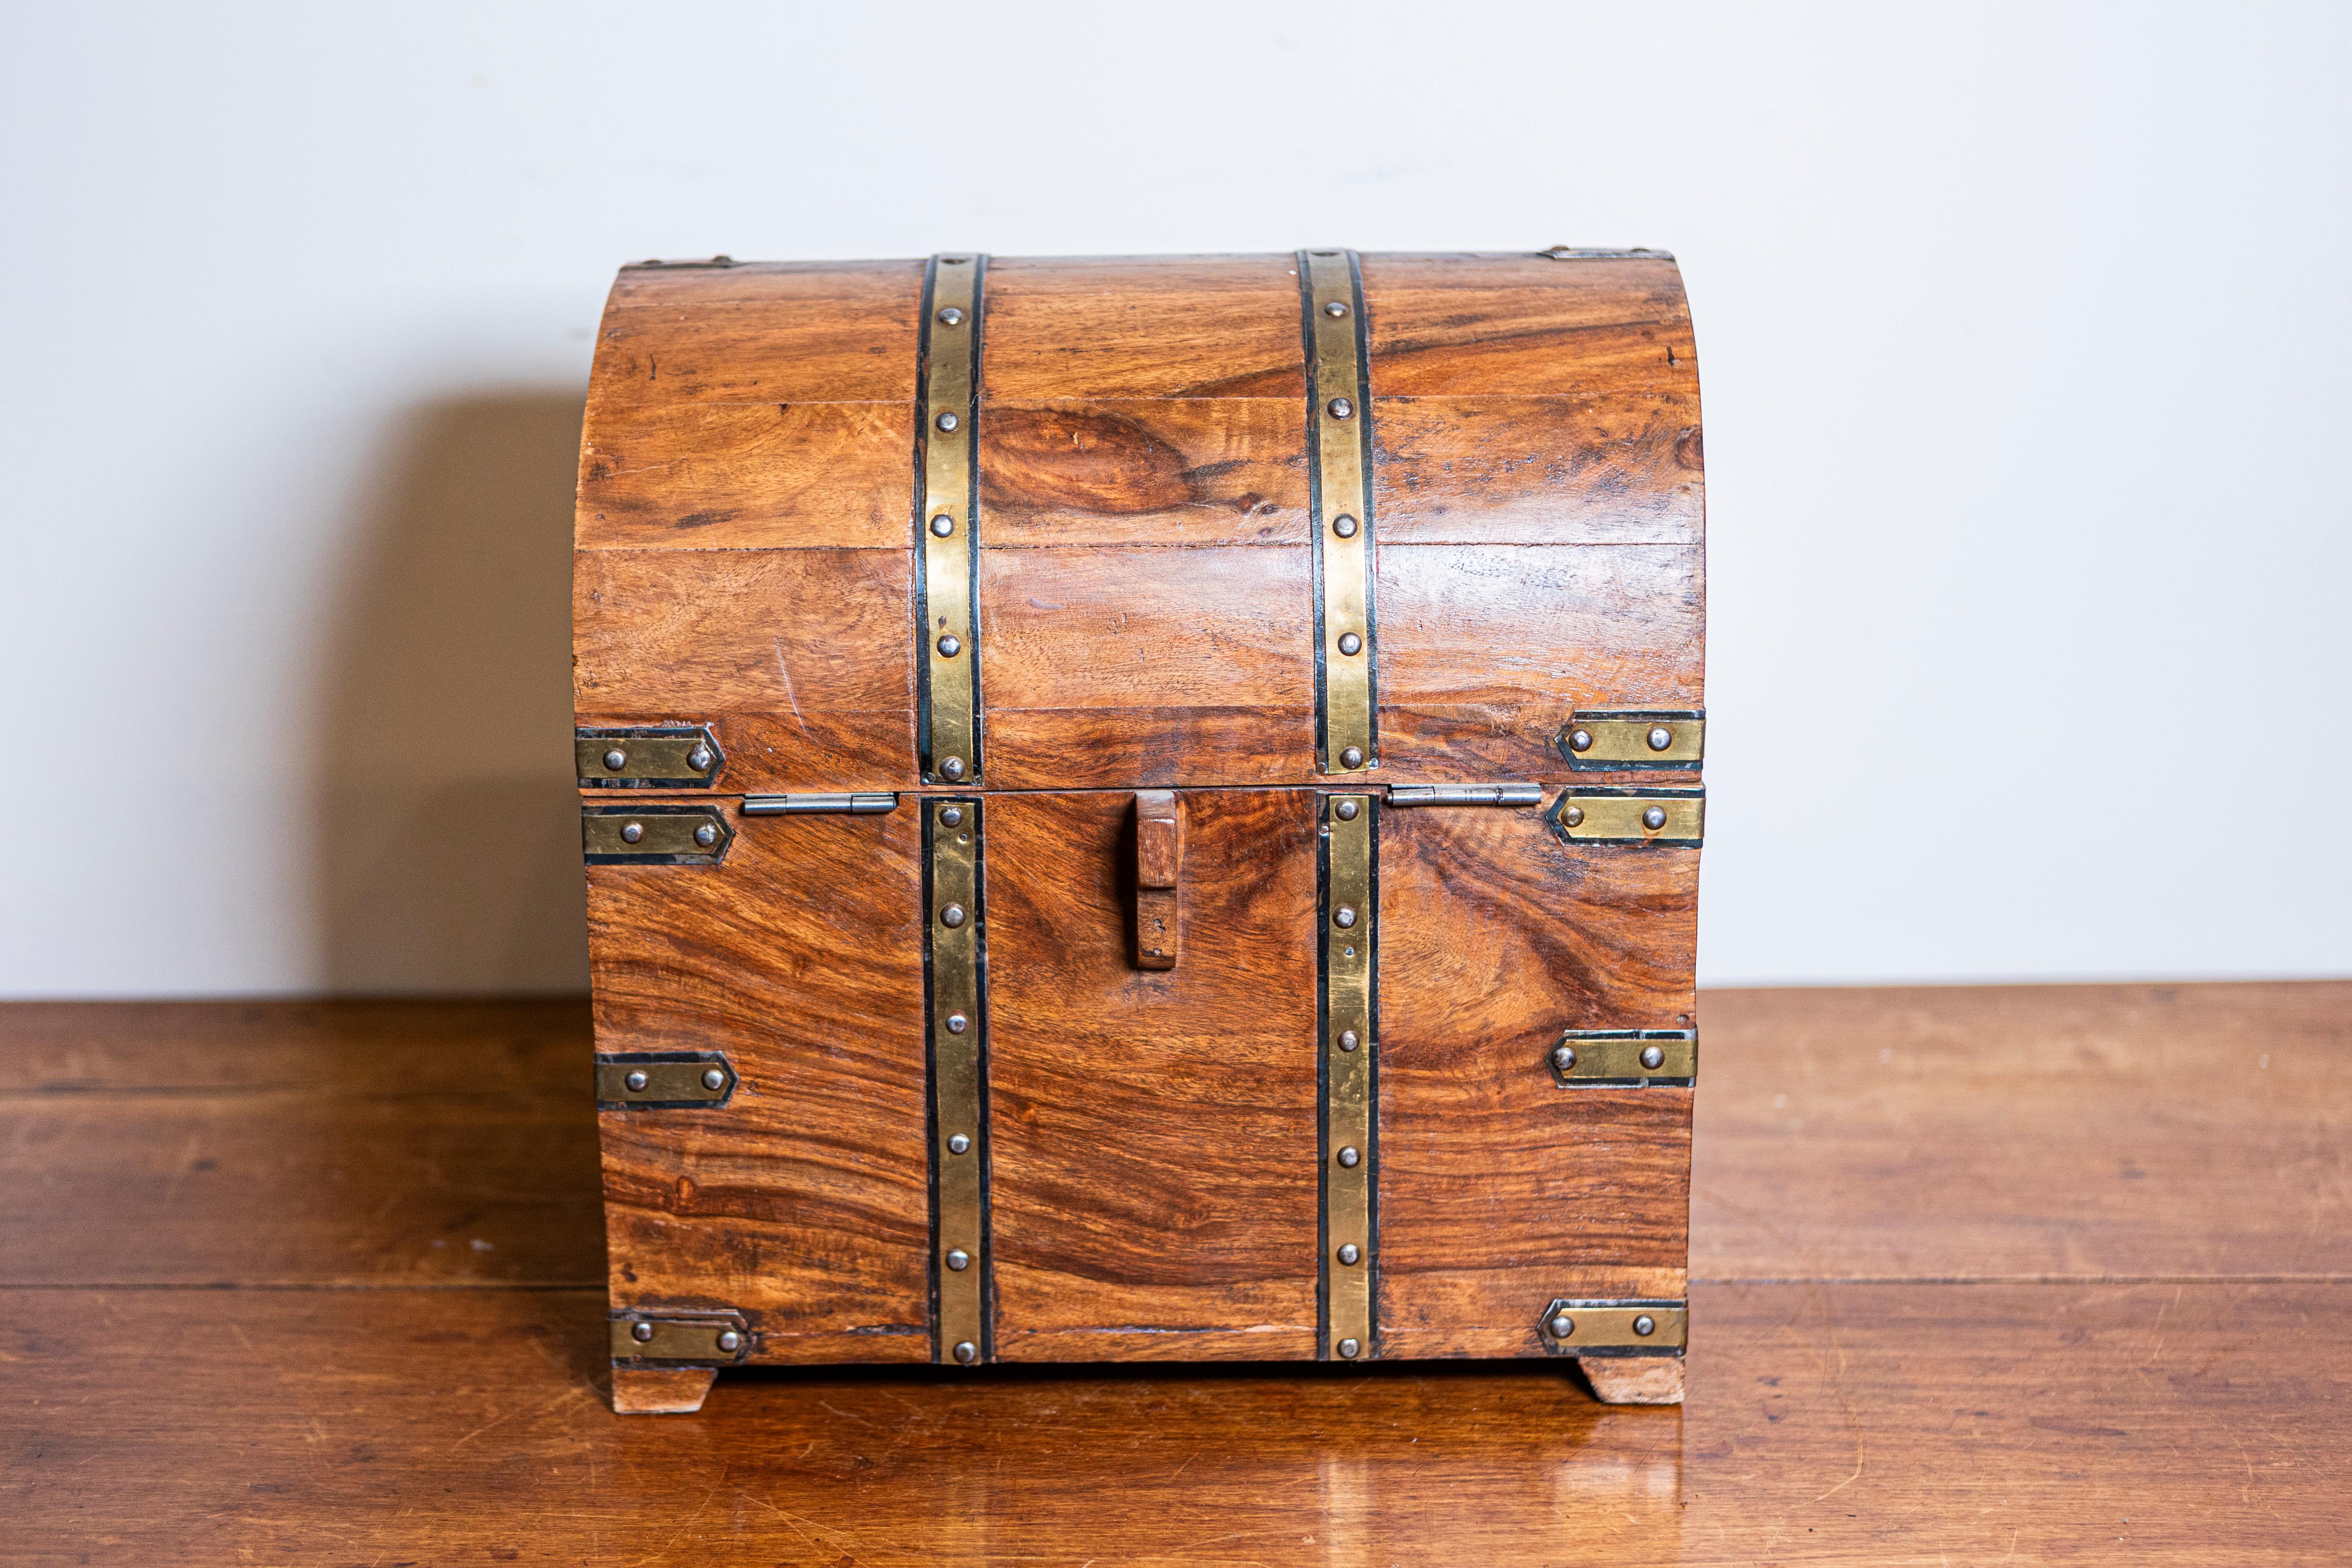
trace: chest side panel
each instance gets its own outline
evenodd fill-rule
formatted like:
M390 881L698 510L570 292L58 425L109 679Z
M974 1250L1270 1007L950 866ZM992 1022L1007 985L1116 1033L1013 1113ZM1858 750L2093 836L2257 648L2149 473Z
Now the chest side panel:
M1130 796L1123 793L996 795L990 802L991 1088L998 1354L1006 1360L1296 1358L1314 1356L1318 1316L1315 816L1304 791L1199 791L1185 795L1181 960L1172 971L1138 970L1129 957L1133 855Z
M1538 1321L1549 1298L1673 1298L1685 1294L1691 1089L1562 1087L1547 1061L1566 1030L1684 1030L1693 1026L1697 849L1665 846L1561 844L1537 809L1392 809L1382 814L1381 858L1381 1272L1377 1305L1384 1356L1542 1354Z
M887 816L744 819L725 807L734 837L719 866L591 866L589 911L598 1053L721 1052L740 1081L722 1108L607 1110L602 1114L612 1293L615 1306L649 1311L733 1309L744 1314L754 1335L754 1362L929 1359L928 1151L919 815L906 807Z

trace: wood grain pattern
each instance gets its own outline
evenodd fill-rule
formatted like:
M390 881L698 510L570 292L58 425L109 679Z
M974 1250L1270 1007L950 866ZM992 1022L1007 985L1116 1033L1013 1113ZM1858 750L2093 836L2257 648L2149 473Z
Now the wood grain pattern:
M990 801L987 858L997 1348L1003 1360L1312 1357L1318 1320L1314 811L1306 791L1202 791L1184 796L1183 962L1171 971L1137 970L1129 957L1134 853L1129 798L1122 794L998 795Z
M1306 391L1299 289L1291 255L1184 258L991 258L986 279L982 426L992 403L1083 398L1274 398L1302 407Z
M983 549L1029 545L1307 543L1311 526L1305 453L1305 412L1300 399L1211 398L988 403L982 417L980 453Z
M575 553L574 682L578 721L588 726L699 721L716 726L729 763L720 782L729 791L880 789L915 783L911 546L895 549L744 551L589 550Z
M1677 269L1671 260L1557 261L1533 255L1366 254L1361 264L1370 351L1370 384L1375 396L1501 396L1673 394L1696 399L1697 377L1688 310Z
M1311 777L1314 706L1312 628L1300 611L1309 601L1313 566L1307 548L982 550L982 683L986 706L985 774L997 789L1246 784Z
M606 412L629 404L717 403L911 402L915 395L923 262L760 263L727 268L630 268L621 273L608 301L591 380L588 431L596 440Z
M687 404L625 406L607 412L583 438L575 540L582 549L674 547L686 549L908 548L913 533L913 403Z
M723 1050L741 1080L730 1104L710 1110L606 1111L602 1118L612 1297L616 1307L740 1310L753 1331L753 1361L921 1361L929 1358L928 1149L919 816L906 808L887 815L732 818L738 836L719 867L590 867L589 916L598 1051Z
M1371 410L1376 530L1382 544L1697 544L1704 531L1703 440L1696 398L1670 392L1631 395L1568 397L1396 397L1375 399Z
M1381 757L1387 783L1540 779L1561 770L1551 742L1570 712L1579 708L1700 708L1704 701L1703 553L1692 546L1487 546L1388 544L1376 559Z

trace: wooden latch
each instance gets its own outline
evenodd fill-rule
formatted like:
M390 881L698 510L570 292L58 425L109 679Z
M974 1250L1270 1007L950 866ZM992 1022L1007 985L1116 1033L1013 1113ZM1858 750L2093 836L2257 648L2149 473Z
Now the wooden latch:
M1135 793L1135 910L1134 952L1137 968L1167 971L1176 967L1180 948L1179 891L1183 847L1182 813L1175 791L1159 790Z

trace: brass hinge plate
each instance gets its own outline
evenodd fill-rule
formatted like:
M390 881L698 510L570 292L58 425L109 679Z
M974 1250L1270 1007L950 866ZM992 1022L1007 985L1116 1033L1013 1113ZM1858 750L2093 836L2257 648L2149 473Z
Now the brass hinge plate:
M1377 1354L1372 1310L1376 1232L1376 929L1378 914L1376 795L1339 794L1321 796L1322 894L1320 928L1322 984L1322 1270L1325 1315L1320 1353L1327 1360L1370 1359Z
M724 1054L712 1052L600 1053L595 1061L597 1107L601 1110L689 1109L716 1109L729 1102L740 1080Z
M1317 667L1319 766L1328 773L1353 773L1378 765L1374 670L1375 630L1371 567L1370 412L1364 343L1362 292L1355 252L1334 249L1299 252L1298 268L1309 357L1307 420L1318 647Z
M925 798L928 931L926 952L931 1013L929 1028L933 1196L934 1363L971 1365L990 1359L993 1348L988 1321L990 1247L987 1222L988 1131L986 1111L982 804L978 799Z
M575 728L575 763L580 788L701 788L714 785L727 763L714 732L706 726L655 726L608 729Z
M1539 1321L1539 1332L1548 1351L1580 1356L1680 1355L1686 1349L1687 1303L1680 1300L1599 1300L1555 1299L1547 1305Z
M722 860L735 835L719 808L714 805L589 805L583 807L583 851L587 864L716 865Z
M971 786L980 779L981 752L976 600L976 450L984 256L941 254L930 259L924 291L919 367L921 425L917 434L918 520L922 545L919 663L922 776L926 782Z
M712 1365L730 1365L742 1363L750 1354L751 1337L740 1313L667 1315L625 1312L612 1317L609 1326L610 1356L615 1363L678 1363Z
M1614 710L1574 713L1554 739L1555 748L1575 771L1668 770L1696 773L1703 765L1705 721L1703 710Z
M1564 790L1546 815L1546 820L1561 841L1572 844L1612 843L1696 847L1704 840L1704 790L1581 787Z
M1561 1087L1645 1087L1690 1086L1696 1083L1696 1031L1567 1031L1547 1055L1547 1067Z

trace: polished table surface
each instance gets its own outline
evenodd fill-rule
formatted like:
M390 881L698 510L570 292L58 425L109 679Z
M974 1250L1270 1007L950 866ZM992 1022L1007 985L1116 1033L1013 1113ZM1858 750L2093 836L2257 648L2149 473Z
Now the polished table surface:
M1703 996L1687 1404L1679 1408L1600 1407L1555 1363L727 1373L699 1416L616 1418L605 1408L601 1237L584 1005L568 1001L0 1005L0 1563L1120 1564L2324 1563L2352 1562L2352 983L2273 984L1715 992Z

